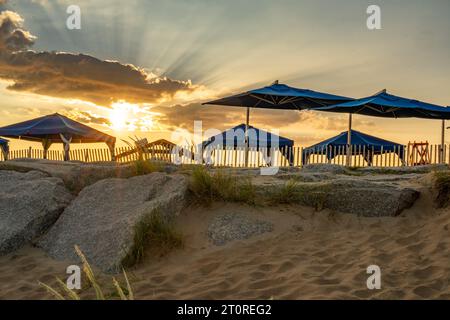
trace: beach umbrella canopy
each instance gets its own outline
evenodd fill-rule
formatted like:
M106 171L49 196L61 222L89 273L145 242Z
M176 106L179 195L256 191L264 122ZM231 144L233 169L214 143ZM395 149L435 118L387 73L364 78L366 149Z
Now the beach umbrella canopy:
M87 143L99 142L114 143L116 138L59 114L52 114L0 128L0 136L23 139L25 140L38 141L44 139L48 139L54 142L62 142L61 134L68 137L71 137L72 142Z
M394 118L409 118L413 117L417 118L434 119L450 119L450 108L440 106L411 99L405 98L390 94L385 90L369 97L332 105L315 108L315 110L335 112L360 114L370 116Z
M209 146L214 147L218 146L232 148L243 147L245 146L244 131L246 126L244 123L226 130L219 134L211 137L204 141L202 144L204 149ZM277 147L281 148L286 147L291 147L294 145L294 141L290 139L270 133L264 130L251 126L249 126L250 135L249 133L249 143L250 147L260 148L272 148L276 139Z
M212 101L203 103L205 105L217 105L239 107L247 107L246 122L246 134L249 124L250 112L250 108L276 109L285 110L301 110L311 108L321 107L353 100L353 99L346 97L325 93L310 90L291 87L276 81L271 85L261 88L248 91L235 95ZM246 163L247 165L248 152L246 152Z
M4 155L4 159L7 160L9 151L9 141L4 139L1 139L0 137L0 150L3 154Z
M349 113L349 132L351 129L352 119L351 114L358 114L372 116L390 118L412 118L437 119L442 120L441 141L441 161L444 161L444 153L443 149L444 141L444 137L445 119L450 119L450 108L449 108L412 99L401 97L387 93L388 91L384 90L376 94L368 97L333 105L315 108L314 110L332 112ZM351 146L351 135L348 135L348 145ZM350 164L350 154L348 154L348 164Z
M294 157L293 152L289 152L289 148L293 148L294 141L285 137L276 135L249 125L248 129L249 133L248 138L248 146L259 151L274 148L279 148L282 155L288 159L290 164L293 165ZM202 149L229 148L234 149L247 146L245 139L245 134L246 124L242 124L226 130L217 135L213 136L202 142Z
M284 84L280 84L276 81L274 84L261 88L248 91L243 93L204 103L204 105L216 105L242 107L274 109L297 110L301 110L309 108L323 107L329 105L353 100L353 99L346 97L325 93L310 90L291 87Z
M0 128L0 136L33 141L41 141L44 148L44 158L48 149L52 143L64 143L65 147L65 155L68 156L69 147L70 143L89 143L102 142L107 144L111 151L113 158L113 154L116 138L59 114L54 114L45 116Z
M355 130L351 130L351 142L352 146L358 146L353 148L352 149L352 155L362 155L369 164L370 165L372 161L372 157L375 155L388 152L395 152L402 161L404 161L404 146L400 144L369 135ZM329 161L330 160L337 156L336 151L347 146L348 138L348 130L338 135L311 146L304 149L302 155L303 162L305 165L312 154L325 155Z

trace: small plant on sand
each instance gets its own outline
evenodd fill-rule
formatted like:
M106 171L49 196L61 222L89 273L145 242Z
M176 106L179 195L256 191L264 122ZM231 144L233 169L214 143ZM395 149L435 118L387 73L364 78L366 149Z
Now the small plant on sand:
M325 207L326 196L329 191L329 186L325 185L308 185L300 184L297 180L292 179L285 183L285 185L278 189L265 195L265 200L269 205L288 204L296 204L308 206L313 206L316 211L320 211Z
M437 207L439 208L443 208L447 207L450 201L450 172L448 171L435 171L434 174L434 190L435 188L437 194L435 198L435 202Z
M212 174L211 175L205 167L197 167L193 169L191 178L190 187L191 192L200 200L210 202L217 200L237 202L242 202L250 204L255 204L256 192L250 178L245 178L234 176L229 173L219 170Z
M148 160L144 160L140 159L132 162L133 174L137 176L149 174L155 172L160 172L164 171L164 167L162 163Z
M147 248L159 256L163 256L173 250L183 246L183 238L181 234L175 230L173 223L167 219L162 217L158 210L154 210L152 213L137 223L134 232L133 246L121 263L126 267L130 267L144 260L145 252Z
M292 179L285 183L283 187L270 194L268 199L269 203L273 205L280 204L289 204L293 203L298 202L299 191L298 190L298 183L296 180Z
M105 295L102 289L98 283L91 267L86 258L77 245L75 246L75 250L77 254L80 258L82 263L82 268L83 272L88 280L91 287L94 288L97 300L106 300ZM66 296L72 300L81 300L80 296L75 290L69 289L65 283L59 278L56 278L58 284L60 285L62 293L46 284L39 282L38 283L57 299L60 300L66 300ZM123 269L123 273L126 284L126 289L122 288L118 281L114 277L112 280L114 287L116 291L114 295L118 296L122 300L134 300L134 296L126 273Z

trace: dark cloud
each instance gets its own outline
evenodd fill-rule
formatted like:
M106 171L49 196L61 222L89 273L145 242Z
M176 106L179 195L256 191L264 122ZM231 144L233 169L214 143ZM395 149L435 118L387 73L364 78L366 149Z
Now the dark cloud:
M22 29L22 24L23 20L20 15L14 12L6 10L0 12L0 52L5 52L21 50L28 48L34 44L35 37L27 31Z
M92 102L103 105L108 105L112 102L122 100L134 103L149 103L157 101L162 98L172 96L179 91L188 91L196 89L189 82L179 81L166 78L150 78L148 74L132 65L126 65L118 62L101 60L87 55L79 54L47 52L21 51L8 54L0 55L0 77L15 82L8 89L19 91L25 91L38 94L63 98L78 99Z
M114 101L125 100L132 103L149 103L156 102L163 98L169 98L181 91L192 91L196 89L189 81L182 81L174 80L164 77L157 77L129 64L125 64L115 61L102 60L88 55L57 52L38 52L27 50L34 43L35 37L21 27L23 20L17 13L10 11L1 11L0 16L0 78L14 82L7 89L63 98L79 99L107 106Z

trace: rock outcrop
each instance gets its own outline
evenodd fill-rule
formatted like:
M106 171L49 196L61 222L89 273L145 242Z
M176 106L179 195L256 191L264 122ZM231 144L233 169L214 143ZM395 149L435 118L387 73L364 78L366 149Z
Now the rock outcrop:
M170 219L177 215L183 207L187 192L188 181L186 177L181 175L168 175L164 173L152 173L152 174L124 179L113 178L99 181L83 189L78 196L64 212L39 245L53 257L59 259L76 260L73 246L78 245L91 263L106 272L116 272L120 270L122 262L133 248L135 236L135 228L138 223L150 215L156 212L166 219Z
M237 213L230 213L217 216L211 223L208 228L208 236L211 242L215 245L220 246L232 241L247 239L254 236L273 231L273 224L269 222L258 219L247 214Z
M316 207L318 210L327 209L368 217L397 216L405 209L409 208L413 205L420 195L419 191L395 182L390 179L384 181L380 179L371 180L371 177L354 177L341 175L343 176L335 176L333 180L326 176L322 181L306 182L302 179L291 179L287 183L285 179L277 182L276 179L272 179L270 183L254 185L260 198L269 198L269 203L272 197L283 203L297 204ZM283 198L279 200L281 194Z
M404 210L411 207L420 196L420 192L411 188L398 185L394 185L385 183L375 183L367 181L354 179L344 179L331 182L325 194L323 207L342 212L355 214L366 217L397 216Z
M66 190L61 179L49 177L40 172L32 171L25 173L2 170L0 176L0 255L6 254L18 249L28 242L32 241L43 234L57 219L72 199L72 195Z
M67 162L46 160L26 159L18 159L5 162L0 162L0 170L12 170L20 172L37 171L44 173L49 176L62 179L67 188L74 193L78 193L84 188L101 180L111 178L127 178L138 175L133 164L118 164L114 162L90 163L85 163L74 161ZM176 170L174 165L166 164L161 164L161 171L168 172L173 172Z

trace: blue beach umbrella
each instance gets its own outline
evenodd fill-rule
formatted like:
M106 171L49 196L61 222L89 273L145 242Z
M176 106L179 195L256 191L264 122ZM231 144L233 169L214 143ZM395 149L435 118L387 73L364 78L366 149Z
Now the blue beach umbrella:
M323 111L343 113L349 113L349 133L351 130L352 114L358 114L370 116L390 118L412 118L437 119L442 120L442 134L441 139L442 141L441 148L444 144L444 136L445 120L450 118L450 108L445 107L416 100L405 98L390 94L383 90L375 95L338 104L314 108L314 110ZM348 145L351 146L351 135L348 135ZM441 159L443 159L443 147L441 150Z
M272 85L216 100L204 103L204 105L217 105L237 107L244 107L247 109L246 120L246 138L249 124L250 108L274 109L287 110L298 110L311 109L354 100L351 98L314 91L307 89L294 88L275 81ZM247 155L246 162L247 164Z
M41 141L44 149L44 159L48 149L52 143L63 143L65 152L65 160L69 160L69 147L70 143L90 143L103 142L107 144L111 152L112 157L114 160L114 149L116 138L59 114L54 114L45 116L0 128L0 136L33 141Z
M248 145L258 151L267 150L268 153L276 142L276 147L280 148L280 152L289 162L290 167L294 164L294 153L288 150L294 146L294 141L288 138L281 136L250 126L248 128L251 133L248 138ZM202 149L213 148L224 148L222 149L230 148L235 149L246 146L245 138L244 134L246 126L244 123L226 130L217 135L213 136L202 142Z
M388 152L396 153L403 163L405 162L404 146L400 144L373 136L355 130L351 130L351 142L353 146L358 146L361 148L352 148L352 155L362 155L370 166L372 163L373 156ZM348 132L346 131L336 136L330 138L304 149L302 155L302 160L304 164L308 163L310 156L314 154L321 155L325 155L329 161L340 154L335 151L347 146L348 138Z
M440 106L411 99L404 98L390 94L385 90L384 90L372 96L343 103L315 108L315 110L359 114L371 116L393 118L413 118L411 117L430 119L450 119L450 108Z
M304 89L301 89L288 86L284 84L279 84L277 80L272 85L216 100L204 103L204 105L218 105L240 107L273 109L296 110L301 110L311 108L321 107L353 100L353 99L341 96Z
M4 139L3 139L0 138L0 151L2 151L4 155L4 159L6 160L8 159L9 147L9 141Z

